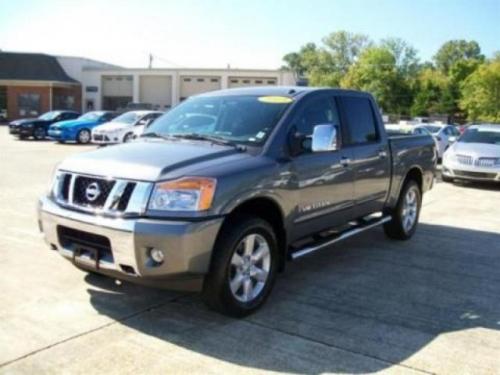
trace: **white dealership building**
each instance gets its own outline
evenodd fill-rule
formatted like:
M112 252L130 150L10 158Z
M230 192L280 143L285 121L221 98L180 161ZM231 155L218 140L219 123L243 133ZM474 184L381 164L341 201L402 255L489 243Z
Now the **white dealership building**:
M124 68L83 58L73 57L58 57L59 62L68 75L81 83L82 89L82 111L106 109L113 110L124 107L129 103L147 103L158 109L168 109L190 96L209 91L229 88L250 86L295 85L295 80L291 73L278 70L228 69L159 68Z

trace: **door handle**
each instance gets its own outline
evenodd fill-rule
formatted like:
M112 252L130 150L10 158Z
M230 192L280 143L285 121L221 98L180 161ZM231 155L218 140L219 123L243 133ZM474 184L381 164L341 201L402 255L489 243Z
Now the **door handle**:
M344 167L348 167L351 161L348 157L341 157L340 162L340 164Z
M378 156L383 159L387 157L388 153L387 155L387 151L382 149L383 150L379 150Z

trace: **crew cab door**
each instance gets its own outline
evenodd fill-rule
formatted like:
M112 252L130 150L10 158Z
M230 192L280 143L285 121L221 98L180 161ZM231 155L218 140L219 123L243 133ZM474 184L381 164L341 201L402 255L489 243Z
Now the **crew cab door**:
M293 215L293 222L292 241L349 221L353 215L353 172L351 167L345 162L352 157L351 151L342 147L342 138L340 134L339 149L335 151L313 152L311 148L311 142L314 126L328 124L338 126L338 133L342 134L340 119L336 98L330 94L322 94L305 100L291 124L295 131L307 137L303 145L303 152L293 158L290 169L292 185L296 192L297 199Z
M343 95L340 101L341 105L343 122L347 125L348 133L344 146L352 152L351 167L353 171L354 185L354 198L355 210L358 217L383 210L390 184L391 162L387 139L376 105L367 95Z

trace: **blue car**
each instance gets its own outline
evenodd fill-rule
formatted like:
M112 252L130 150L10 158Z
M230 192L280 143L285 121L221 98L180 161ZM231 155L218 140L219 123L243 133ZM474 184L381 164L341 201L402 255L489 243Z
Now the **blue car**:
M51 125L48 132L49 137L56 140L61 143L68 141L74 141L78 143L85 144L89 143L91 140L91 132L94 127L109 121L115 117L116 113L109 111L91 111L73 120L64 121L60 121Z

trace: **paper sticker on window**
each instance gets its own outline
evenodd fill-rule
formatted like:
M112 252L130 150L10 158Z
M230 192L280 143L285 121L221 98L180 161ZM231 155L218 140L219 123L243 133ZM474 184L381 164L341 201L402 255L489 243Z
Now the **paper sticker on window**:
M293 100L292 98L283 96L263 96L258 98L259 101L264 103L281 104L291 103Z
M265 132L261 131L257 133L256 138L259 139L263 139L261 138L265 137Z

